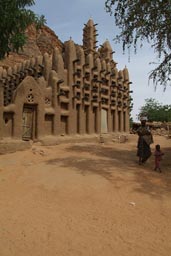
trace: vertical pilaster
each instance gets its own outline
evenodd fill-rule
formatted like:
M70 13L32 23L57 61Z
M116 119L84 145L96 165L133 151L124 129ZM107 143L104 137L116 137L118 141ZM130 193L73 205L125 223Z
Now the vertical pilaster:
M82 104L80 106L79 112L80 111L79 121L80 133L80 134L84 134L85 132L85 124L84 126L85 122L84 108Z
M125 123L126 121L125 128L125 132L127 132L127 134L130 130L130 122L129 111L128 108L125 112Z
M119 130L119 122L118 124L119 121L118 112L117 108L115 111L115 115L114 119L115 123L115 132L118 132Z
M52 64L51 59L50 59L48 54L46 52L43 57L43 63L44 67L43 71L43 75L46 81L48 81L49 77L49 74L52 68Z
M108 110L108 131L109 133L112 132L112 116L110 108Z
M88 118L89 122L88 120L89 127L88 132L90 134L94 133L94 114L93 113L92 106L89 106L88 111Z
M120 131L123 132L124 130L124 123L123 125L124 122L124 118L123 120L124 117L123 112L123 108L120 112Z
M74 76L73 78L74 72L74 66L73 64L76 59L76 49L73 41L71 39L65 43L65 52L64 61L65 65L68 70L68 84L70 88L69 105L69 112L68 129L68 133L71 134L75 134L77 131L77 120L76 105L76 101L74 97L74 86L73 88L74 82Z
M1 67L0 68L0 139L4 138L3 137L4 122L3 117L4 101L4 89L3 78L6 77L7 73L6 74L6 70Z
M100 116L101 113L99 109L99 106L97 109L97 114L96 112L97 117L96 115L97 128L97 132L98 134L101 133L101 114Z
M3 96L3 84L1 80L0 79L0 139L4 138L3 137L3 101L4 103ZM1 79L1 76L0 78Z
M85 58L84 51L81 46L77 46L77 58L75 63L76 67L76 72L79 71L78 73L80 77L79 76L80 82L81 84L79 88L80 88L80 102L81 102L79 106L79 120L76 121L79 122L79 134L85 134L85 121L84 104L84 74Z
M60 121L60 106L58 93L58 89L57 87L59 86L58 82L59 80L57 76L58 75L54 75L51 80L52 92L52 106L54 109L55 114L54 116L53 131L54 135L60 135L60 126L61 128Z
M124 87L125 101L126 99L125 104L126 104L125 115L125 131L128 132L130 131L130 119L129 104L130 104L129 99L129 84L130 86L131 82L129 82L129 73L127 68L126 67L123 69L124 81Z

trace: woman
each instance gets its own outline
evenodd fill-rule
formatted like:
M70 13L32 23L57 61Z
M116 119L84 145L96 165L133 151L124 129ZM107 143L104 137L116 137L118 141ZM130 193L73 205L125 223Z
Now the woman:
M139 164L145 163L147 160L151 155L151 151L150 144L154 143L153 142L153 138L151 133L149 129L146 125L147 118L146 117L142 117L141 120L141 126L137 129L138 137L139 135L137 147L138 148L137 153L138 158L139 156Z

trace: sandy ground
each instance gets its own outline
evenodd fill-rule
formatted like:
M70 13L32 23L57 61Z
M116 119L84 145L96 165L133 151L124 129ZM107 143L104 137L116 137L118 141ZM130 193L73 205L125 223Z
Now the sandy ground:
M106 144L90 143L74 143L43 147L33 144L33 148L28 150L4 155L0 155L0 256L103 256L171 256L171 140L159 136L154 138L156 143L160 143L165 154L162 164L162 174L153 171L154 161L153 157L143 166L137 165L136 148L137 136L129 136L127 143L110 143ZM154 144L151 149L154 151Z

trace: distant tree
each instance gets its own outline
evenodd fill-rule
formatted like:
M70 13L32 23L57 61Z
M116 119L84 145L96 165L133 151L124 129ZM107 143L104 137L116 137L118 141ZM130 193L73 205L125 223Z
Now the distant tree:
M17 51L22 48L26 41L26 38L25 31L28 26L34 23L38 29L40 27L46 22L44 16L40 16L40 17L30 10L27 8L35 4L34 0L0 0L0 59L2 59L12 51Z
M149 121L160 121L162 122L167 121L165 122L171 121L171 105L163 105L154 99L152 98L148 98L150 99L145 99L145 105L141 107L140 112L138 116L147 115Z
M167 84L171 85L170 81L171 81L171 0L136 0L132 1L128 0L106 0L105 3L106 11L114 16L116 26L122 31L116 36L115 40L118 42L122 41L123 49L128 48L128 50L133 46L136 53L139 44L142 48L144 40L151 44L151 46L157 54L158 59L158 63L152 63L157 65L155 67L151 72L149 77L153 82L155 86L162 85L166 89Z

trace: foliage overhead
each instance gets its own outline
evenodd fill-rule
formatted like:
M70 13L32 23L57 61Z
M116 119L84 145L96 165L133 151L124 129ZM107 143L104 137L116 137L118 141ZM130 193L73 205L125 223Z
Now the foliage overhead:
M35 4L35 0L0 0L0 59L2 59L12 51L17 51L22 48L26 41L26 38L25 31L28 26L34 23L35 24L37 29L41 27L46 22L44 17L42 14L40 17L37 15L32 11L28 9L31 6Z
M153 121L170 122L171 120L171 105L163 105L154 99L152 98L148 98L150 99L145 99L145 105L141 107L139 115L139 117L145 115L147 115L149 121Z
M155 86L162 85L166 89L167 84L171 85L170 80L171 82L171 1L169 0L106 0L105 3L106 11L114 16L116 26L122 31L116 36L115 41L119 43L121 40L124 52L127 47L129 51L132 45L136 53L138 45L143 46L143 42L145 41L151 44L151 46L157 54L158 63L154 63L155 67L150 74L149 79L152 80Z

